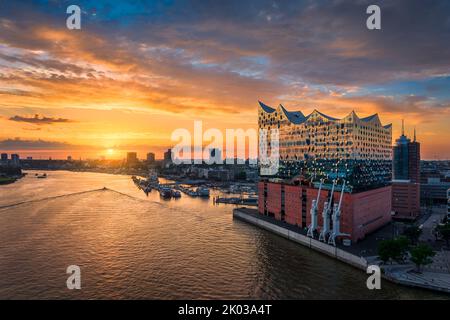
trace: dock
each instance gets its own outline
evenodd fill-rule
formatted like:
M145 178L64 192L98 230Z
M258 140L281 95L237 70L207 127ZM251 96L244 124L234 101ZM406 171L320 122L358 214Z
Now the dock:
M213 199L216 204L222 203L227 204L243 205L250 206L257 206L257 198L252 198L234 197L217 197Z

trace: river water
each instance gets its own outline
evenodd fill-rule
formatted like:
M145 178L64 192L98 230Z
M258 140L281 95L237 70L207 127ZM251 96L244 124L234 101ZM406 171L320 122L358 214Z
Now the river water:
M61 171L49 171L47 179L37 179L31 170L26 177L13 184L0 186L0 299L110 299L348 299L412 299L449 298L432 292L402 287L382 281L382 290L371 291L366 288L366 276L363 272L248 224L232 218L232 205L214 205L211 199L190 198L184 194L181 199L163 200L155 190L147 196L135 187L129 176ZM66 267L77 264L81 269L81 290L68 290L66 286Z

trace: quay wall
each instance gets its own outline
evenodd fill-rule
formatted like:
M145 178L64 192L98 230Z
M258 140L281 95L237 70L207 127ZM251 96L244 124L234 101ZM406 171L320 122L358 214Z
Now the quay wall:
M267 230L319 252L341 261L366 272L368 264L367 260L363 257L357 256L339 248L332 246L306 236L302 234L288 229L265 220L260 216L247 213L237 208L233 210L233 217ZM382 273L382 278L394 283L401 285L448 293L450 293L450 286L434 283L433 280L427 281L420 281L409 279L406 273L396 274L388 272Z
M262 219L243 212L238 209L233 209L233 215L234 217L250 223L293 241L301 244L312 249L349 264L365 271L367 268L367 262L363 257L359 257L336 247L332 246L311 238L299 233L282 227L266 221Z

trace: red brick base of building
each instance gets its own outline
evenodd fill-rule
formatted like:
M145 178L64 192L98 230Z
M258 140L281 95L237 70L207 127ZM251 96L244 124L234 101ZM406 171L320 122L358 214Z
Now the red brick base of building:
M406 219L415 220L420 214L420 184L411 182L408 180L394 180L392 184L392 209L395 213L394 218L399 219Z
M358 193L344 193L341 209L340 225L340 229L342 233L350 234L350 238L354 242L361 240L368 234L378 229L391 221L391 186L380 188ZM258 185L259 196L258 201L258 210L260 214L271 216L278 220L307 229L311 222L310 211L313 200L317 199L318 189L311 187L300 185L292 185L281 183L267 182L261 181ZM325 201L329 201L331 190L322 190L319 197L318 212L318 222L319 230L323 226L322 213ZM339 203L340 192L334 192L332 199L333 203Z

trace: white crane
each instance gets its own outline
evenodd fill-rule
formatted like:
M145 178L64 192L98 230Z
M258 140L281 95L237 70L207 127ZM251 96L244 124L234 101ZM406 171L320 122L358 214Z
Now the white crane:
M326 242L326 238L330 232L330 216L331 206L336 180L333 180L333 184L332 186L331 193L329 201L325 202L322 214L323 220L323 226L320 233L319 237L319 241L321 241Z
M341 208L345 187L345 180L344 180L341 191L340 197L339 204L334 204L332 219L333 219L333 231L330 236L328 240L328 244L335 246L336 246L336 238L339 236L350 236L349 234L345 234L340 232L340 222Z
M317 214L320 195L320 194L323 182L323 179L321 179L318 191L317 199L316 200L312 199L312 205L310 210L311 218L311 223L308 228L307 235L309 237L314 238L314 233L317 229L318 225L318 216Z

